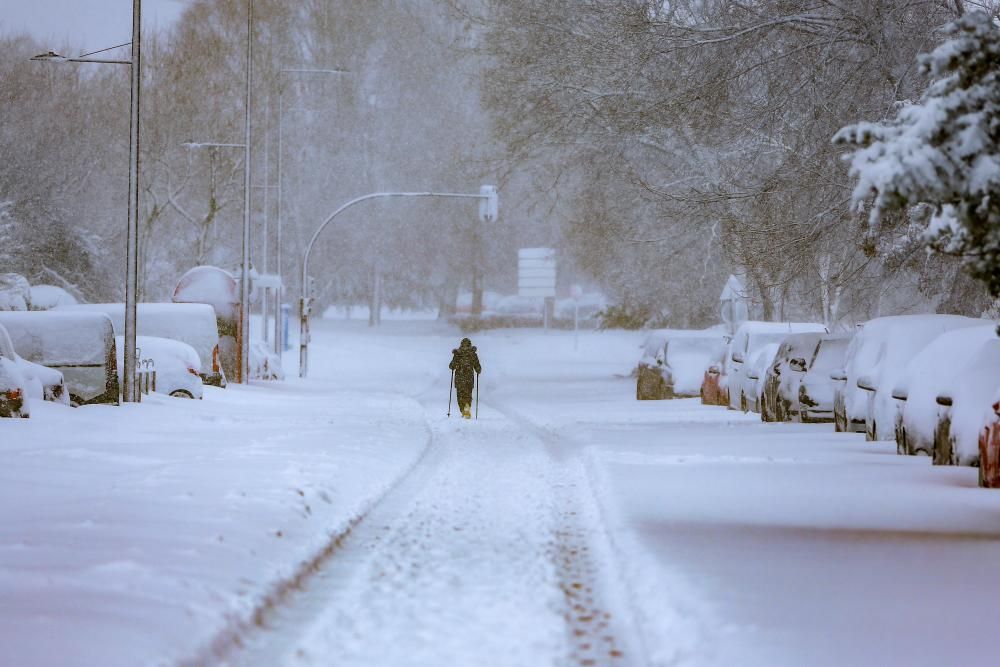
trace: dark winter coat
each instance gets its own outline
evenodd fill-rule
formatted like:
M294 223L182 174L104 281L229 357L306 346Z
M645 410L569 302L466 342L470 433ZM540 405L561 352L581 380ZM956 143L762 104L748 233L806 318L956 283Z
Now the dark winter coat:
M481 373L481 365L477 353L477 347L463 343L459 348L453 350L453 358L449 366L451 370L455 371L455 376L454 383L456 388L467 388L471 389L474 383L474 373Z

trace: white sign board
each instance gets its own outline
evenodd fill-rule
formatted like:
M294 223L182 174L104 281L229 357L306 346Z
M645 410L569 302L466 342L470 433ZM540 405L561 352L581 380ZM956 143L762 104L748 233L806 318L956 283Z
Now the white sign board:
M554 297L556 293L556 280L557 270L555 249L549 248L523 248L519 250L518 265L518 291L520 296L547 297Z

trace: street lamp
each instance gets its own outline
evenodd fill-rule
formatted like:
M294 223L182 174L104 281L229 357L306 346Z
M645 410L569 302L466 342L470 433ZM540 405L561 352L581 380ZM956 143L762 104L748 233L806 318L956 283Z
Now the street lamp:
M86 57L111 49L106 49L79 57L73 58L64 57L51 51L35 56L30 60L60 63L64 62L83 63L118 64L131 65L130 126L129 150L130 154L129 177L129 200L127 230L125 300L124 344L123 356L124 364L124 375L123 402L133 402L137 400L136 385L136 336L139 240L138 235L139 200L139 130L141 79L141 0L133 0L132 25L131 60L121 60Z
M499 197L496 187L491 185L481 185L479 193L426 192L379 192L357 197L341 205L321 222L307 244L303 254L302 263L300 310L300 352L299 377L303 378L307 376L308 368L308 344L310 340L309 320L312 298L310 287L309 260L314 245L321 234L334 219L348 209L360 203L371 200L390 198L434 198L475 199L479 201L479 218L484 223L495 222L498 218Z

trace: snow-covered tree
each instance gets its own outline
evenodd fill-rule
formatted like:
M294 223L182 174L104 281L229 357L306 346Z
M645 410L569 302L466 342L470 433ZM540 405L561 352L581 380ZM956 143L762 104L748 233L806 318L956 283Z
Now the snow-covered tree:
M965 257L972 275L983 281L994 296L1000 295L1000 26L985 12L973 12L958 19L944 28L948 39L932 52L920 57L920 70L933 80L920 101L902 105L894 119L880 123L863 122L843 128L834 136L834 143L857 147L849 156L852 176L857 179L852 198L857 212L869 207L869 223L874 231L880 224L884 212L922 205L932 206L934 214L929 217L924 237L936 250Z

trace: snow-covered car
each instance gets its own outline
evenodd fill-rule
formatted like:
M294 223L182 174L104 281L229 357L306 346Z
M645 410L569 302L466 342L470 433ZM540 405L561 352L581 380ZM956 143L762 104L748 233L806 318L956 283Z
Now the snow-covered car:
M146 336L137 336L137 359L151 359L156 372L155 392L180 398L199 399L203 398L204 384L200 376L201 363L197 352L188 344L168 338ZM118 350L118 369L124 369L123 358L124 338L119 335L116 339L116 346Z
M867 324L858 335L866 339L866 349L871 351L870 356L866 353L863 366L857 358L853 360L854 383L861 392L852 395L855 400L854 408L863 418L867 440L894 440L899 401L892 396L892 392L900 383L907 372L907 365L922 349L943 333L956 329L981 326L985 320L960 316L928 314L923 315L895 316L891 318L878 318L889 321L872 333ZM848 386L852 381L848 375Z
M714 364L721 363L725 350L725 340L723 332L719 329L706 329L680 332L667 338L663 348L662 357L663 377L667 393L672 397L697 397L701 392L704 375L708 368Z
M195 349L201 362L200 375L204 383L214 386L225 387L227 383L226 376L221 365L218 324L214 309L211 305L200 303L139 303L137 307L137 335L167 338L186 343ZM82 312L103 313L110 317L116 335L123 335L125 310L123 303L105 303L101 304L85 304L58 309L49 312Z
M223 374L228 378L238 378L239 366L239 353L237 341L240 311L240 296L239 281L229 272L214 266L197 266L187 271L178 281L171 298L173 303L189 303L208 304L214 309L217 321L219 356Z
M16 363L11 359L6 358L0 351L0 418L26 418L30 416L30 409L26 400L29 392L27 384Z
M760 412L762 420L767 422L792 420L797 418L799 413L798 396L798 389L805 372L814 358L821 339L827 334L809 332L789 335L783 339L774 357L773 363L766 368L761 397Z
M641 354L635 370L636 380L636 400L660 400L668 398L663 372L663 348L668 337L674 330L668 329L659 329L649 331L640 346Z
M492 309L484 310L481 319L485 326L496 327L531 327L543 325L545 314L545 303L543 297L534 297L515 295L508 295L499 299Z
M21 389L21 396L25 399L43 400L69 405L69 397L62 373L53 369L25 360L17 352L6 328L0 324L0 357L14 366L18 373L12 373L8 370L5 374L12 377L14 381L20 381Z
M711 364L721 362L725 344L724 333L719 329L692 330L674 329L658 329L648 332L641 346L642 354L636 368L637 400L658 400L679 397L694 397L700 394L703 375Z
M46 311L61 306L74 305L78 303L77 299L65 289L57 286L49 285L33 285L30 289L31 299L30 310L39 311Z
M813 359L808 366L808 370L802 373L800 364L792 364L791 371L802 375L798 390L798 420L805 423L834 421L834 395L835 385L831 375L835 370L843 368L846 352L853 336L847 334L822 336Z
M984 426L980 431L978 440L979 456L979 486L986 488L1000 488L1000 388L993 393L991 410L987 415Z
M597 321L598 315L609 306L607 299L603 294L597 293L582 294L578 299L560 299L555 302L554 309L554 319L565 327L572 327L574 321L578 320L580 324L592 327Z
M111 322L105 314L56 310L40 312L0 312L0 324L6 328L19 355L32 362L61 373L68 391L68 400L74 405L101 403L115 404L119 403L119 386L115 355L115 341Z
M995 394L1000 381L1000 339L993 339L985 342L968 361L963 369L953 377L953 382L936 398L939 405L941 427L935 431L934 458L935 462L957 465L979 465L980 457L979 436L996 415L993 408Z
M748 377L748 362L760 348L772 343L780 343L788 334L810 332L827 332L823 324L809 323L747 321L740 325L735 334L729 348L729 357L730 367L722 369L727 376L729 401L729 408L747 411L756 391L756 381L751 381Z
M760 412L763 399L764 384L768 368L775 363L775 357L781 345L777 342L773 342L758 348L746 365L746 379L749 384L745 382L744 386L745 404L747 409L754 412Z
M935 463L951 463L951 450L943 441L940 461L935 451L936 434L943 429L943 440L947 442L951 405L938 404L938 396L948 396L947 403L952 403L954 391L966 382L965 371L970 361L976 359L981 348L988 342L997 340L995 326L980 319L984 326L955 329L945 332L923 347L910 361L902 378L893 386L892 395L896 400L898 409L894 429L897 451L901 454L921 454L934 455ZM984 412L989 406L989 397L1000 383L998 375L986 390L986 395L979 397L980 407ZM971 453L975 458L978 454L974 443ZM977 435L982 424L978 424L975 429Z

